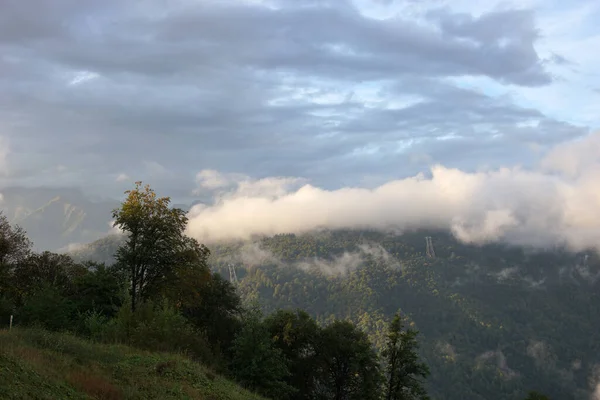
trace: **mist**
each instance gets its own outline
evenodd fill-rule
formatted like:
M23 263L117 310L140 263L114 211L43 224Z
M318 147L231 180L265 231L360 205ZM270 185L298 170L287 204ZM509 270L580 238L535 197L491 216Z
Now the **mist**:
M339 255L329 258L314 257L295 262L286 262L266 248L255 242L250 242L242 246L230 255L218 257L222 261L242 264L247 268L251 268L270 264L285 267L297 268L307 272L316 271L329 276L343 276L357 269L365 263L367 257L384 262L388 267L393 268L402 269L401 263L384 249L381 245L374 243L363 243L357 246L356 251L347 251Z
M220 174L216 171L202 171L197 175L198 191L209 188L215 191L216 201L211 205L197 205L191 209L189 215L188 234L205 242L235 239L247 239L255 235L270 235L282 233L301 233L320 228L419 229L449 229L461 242L477 244L499 242L539 247L566 246L573 250L599 247L600 237L600 134L594 134L584 139L550 149L534 168L526 169L516 166L483 171L470 172L438 165L431 167L431 176L420 175L391 181L372 189L351 187L329 190L316 187L299 178L287 177L276 177L254 180L239 174Z

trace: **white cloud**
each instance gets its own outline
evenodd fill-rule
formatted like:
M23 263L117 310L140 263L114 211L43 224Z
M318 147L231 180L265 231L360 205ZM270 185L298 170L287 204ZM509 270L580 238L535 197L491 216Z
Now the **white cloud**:
M352 187L335 190L326 190L307 184L297 188L288 184L300 182L294 178L272 178L238 184L230 193L222 195L216 203L210 206L202 205L191 209L188 231L192 236L204 241L247 238L255 234L271 234L309 231L319 227L336 228L369 228L382 229L443 228L452 230L459 239L471 243L498 241L536 246L549 246L567 244L573 248L597 247L600 242L600 187L596 184L600 179L600 146L591 146L600 141L600 133L586 139L588 151L583 159L569 157L570 153L578 149L581 143L550 150L547 160L559 159L561 168L570 174L557 174L546 170L551 161L545 161L542 168L527 170L519 168L504 168L482 172L467 172L438 165L432 168L430 179L421 175L388 182L372 190ZM587 162L588 168L578 167L581 162Z
M93 80L99 77L100 76L96 73L91 72L87 71L83 71L81 72L77 72L73 78L69 81L69 86L74 86L82 84L88 81Z
M112 221L108 223L108 225L110 228L108 232L108 235L124 235L125 233L125 231L124 231L117 226L114 225L114 222L116 221Z
M196 176L196 182L198 186L196 192L200 192L204 189L208 190L212 190L221 189L229 187L237 182L246 178L243 174L232 174L222 173L218 171L210 169L206 169L199 172Z
M117 182L125 182L131 180L129 176L130 175L128 175L124 173L119 173L121 174L118 174L115 180Z
M218 193L219 197L223 196L228 199L237 198L248 198L257 197L278 198L288 193L291 190L306 181L302 178L280 177L270 177L259 179L254 179L246 175L234 173L224 173L214 170L202 170L196 176L196 182L198 187L194 190L195 195L205 192Z

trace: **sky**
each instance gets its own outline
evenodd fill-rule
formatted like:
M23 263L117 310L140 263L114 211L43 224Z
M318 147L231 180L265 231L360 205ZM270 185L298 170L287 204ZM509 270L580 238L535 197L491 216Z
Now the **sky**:
M215 197L215 204L193 209L190 227L198 236L222 237L224 227L242 221L241 235L309 228L321 225L381 226L391 212L401 224L448 226L465 239L497 236L498 227L520 228L518 238L551 228L574 229L569 240L591 242L600 237L600 226L581 216L600 209L592 183L600 155L600 55L599 2L539 0L512 1L420 0L104 0L4 0L0 6L0 186L77 186L90 194L117 198L138 179L179 201ZM534 217L540 206L545 215Z

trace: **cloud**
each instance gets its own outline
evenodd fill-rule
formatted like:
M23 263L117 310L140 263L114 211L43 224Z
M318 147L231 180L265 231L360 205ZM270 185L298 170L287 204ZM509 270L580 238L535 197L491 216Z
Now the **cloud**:
M240 263L249 268L271 264L276 265L282 265L282 261L270 251L264 248L258 243L253 242L251 243L246 243L237 251L231 254L225 256L221 256L220 259L226 260L233 263Z
M119 173L115 179L116 182L123 182L130 181L131 179L128 174L123 173Z
M496 367L502 373L501 377L505 379L512 379L518 377L520 374L516 371L512 370L508 365L506 358L502 351L498 350L494 351L488 351L481 354L475 360L477 368L481 368L485 365L489 365L491 363L495 360Z
M550 369L555 369L557 361L557 356L553 351L548 344L542 341L531 340L527 348L527 355L531 357L535 361L537 368Z
M234 173L223 173L213 170L202 170L196 176L196 181L198 188L193 192L200 195L204 191L224 193L228 193L235 189L236 197L250 197L257 196L273 198L277 198L287 193L292 188L297 187L307 180L301 178L279 177L272 177L260 179L254 179L246 175Z
M6 4L0 18L0 119L4 122L1 134L11 140L11 178L6 184L36 186L48 183L48 176L41 173L68 158L70 172L53 177L52 183L62 186L80 186L95 194L121 195L114 178L124 170L135 180L147 181L181 197L190 197L188 185L198 171L240 172L256 181L266 177L305 177L314 185L327 190L364 185L372 188L390 180L422 173L433 163L470 172L481 167L535 163L539 151L583 134L597 119L593 104L577 87L559 80L572 64L585 71L597 70L591 51L563 54L575 41L552 48L556 18L544 20L546 9L530 1L524 6L499 6L497 1L475 6L464 2L382 2L341 0L313 1L186 1L129 3L120 1L60 0L51 5L37 0L35 14L17 0ZM559 111L565 107L546 107L549 98L589 103L585 118L570 118ZM570 30L582 36L585 26L569 23ZM599 86L589 75L589 86ZM565 65L559 55L573 63Z
M595 184L600 178L600 164L590 164L589 168L582 169L575 175L550 173L542 168L526 169L516 167L495 169L479 172L469 172L438 166L432 168L430 178L423 175L391 181L372 189L349 187L333 190L326 190L307 184L293 190L284 186L258 185L248 192L240 185L211 205L198 205L190 211L188 233L200 240L244 239L256 234L272 234L292 232L304 232L319 228L350 228L399 229L435 228L451 230L459 240L469 243L503 242L541 247L567 245L574 249L597 247L600 242L600 192ZM550 160L558 155L570 166L582 161L563 157L581 144L549 150ZM593 148L600 139L600 133L584 139ZM275 182L289 182L278 177Z
M56 250L57 253L70 253L75 252L86 249L88 246L88 244L82 243L70 243Z
M331 276L335 276L344 275L355 270L365 263L368 257L385 263L388 267L395 268L401 268L400 262L390 254L379 244L361 243L355 251L346 251L339 255L330 258L314 257L295 262L285 262L279 257L258 242L250 242L245 244L235 251L224 256L220 255L219 259L228 262L241 264L247 268L251 268L259 266L274 265L281 267L294 267L309 272L316 272Z
M108 223L109 229L107 233L108 236L114 235L121 236L126 234L127 233L120 228L120 227L115 225L115 221L112 221Z

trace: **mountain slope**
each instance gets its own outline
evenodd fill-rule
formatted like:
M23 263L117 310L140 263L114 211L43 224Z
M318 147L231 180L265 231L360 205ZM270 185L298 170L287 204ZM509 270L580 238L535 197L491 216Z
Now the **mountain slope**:
M596 373L600 364L600 299L596 277L599 264L596 254L570 254L562 251L536 252L501 246L466 247L442 232L418 232L399 235L374 232L337 231L306 235L278 235L255 243L213 248L214 267L227 275L229 262L238 266L239 289L246 299L258 299L267 311L283 308L302 307L323 323L334 318L349 318L370 334L376 344L382 346L386 323L398 309L421 331L421 354L433 370L427 387L435 399L524 399L528 390L534 389L547 394L554 399L588 399L596 383ZM426 257L425 236L432 236L436 254L435 258Z
M258 299L267 312L282 308L303 308L323 323L336 318L351 319L369 334L380 347L387 322L398 309L420 330L421 354L433 371L427 386L434 399L479 399L484 400L524 398L528 390L539 390L554 399L588 399L598 383L596 373L600 368L600 302L598 282L600 262L596 253L571 254L560 249L542 252L498 245L470 246L459 243L446 232L417 232L397 234L368 231L325 231L302 235L279 235L254 241L212 245L211 267L229 277L229 265L235 266L239 291L246 300ZM113 237L89 246L82 257L102 258L116 249L119 239ZM436 258L426 256L426 236L432 237Z
M122 346L94 344L72 336L38 330L15 329L10 332L0 330L0 398L5 399L115 399L161 399L261 400L261 398L246 391L184 357L177 355L145 352Z
M86 243L105 236L109 231L109 226L111 210L119 205L116 201L104 200L95 201L88 198L80 191L75 189L27 188L14 187L2 189L2 210L12 224L17 224L25 229L37 250L57 250L75 243Z

